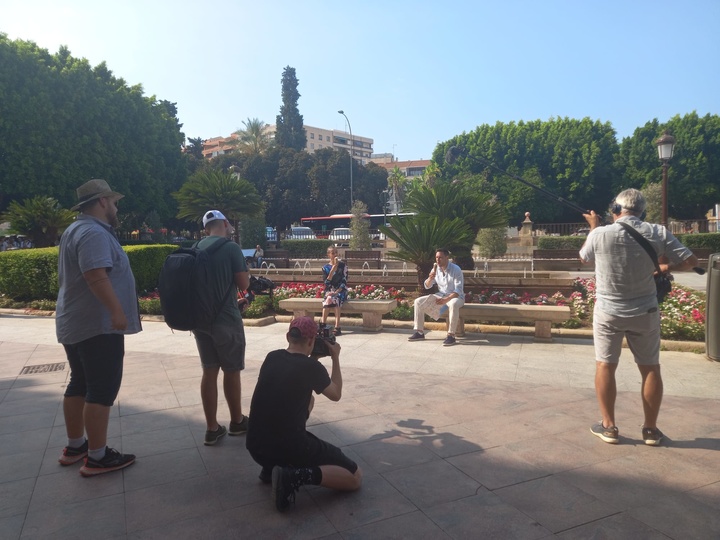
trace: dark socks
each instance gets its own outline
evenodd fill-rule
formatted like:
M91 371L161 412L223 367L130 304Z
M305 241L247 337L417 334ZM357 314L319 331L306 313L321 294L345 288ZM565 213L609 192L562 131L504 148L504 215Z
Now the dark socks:
M312 467L308 467L298 468L293 470L293 482L296 486L307 485L320 485L322 480L322 472L319 466L314 466Z

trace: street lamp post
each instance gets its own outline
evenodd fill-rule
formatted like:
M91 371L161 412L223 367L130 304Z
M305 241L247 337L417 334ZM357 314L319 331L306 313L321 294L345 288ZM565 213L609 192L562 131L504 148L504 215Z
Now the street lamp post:
M666 129L660 138L656 141L659 157L662 162L663 171L662 188L662 225L666 227L668 226L668 175L669 161L673 156L675 140Z
M351 205L350 210L352 213L353 197L353 159L354 143L352 133L351 125L349 120L347 116L342 109L337 112L344 116L347 122L350 134L350 201Z

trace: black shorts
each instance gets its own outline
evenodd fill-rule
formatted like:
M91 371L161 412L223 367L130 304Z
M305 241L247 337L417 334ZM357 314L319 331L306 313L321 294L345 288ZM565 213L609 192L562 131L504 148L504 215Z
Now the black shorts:
M65 397L83 396L86 402L108 406L112 406L118 394L122 380L124 351L124 334L102 334L74 344L64 346L71 371L70 380L64 394Z
M341 450L335 446L320 439L311 433L306 432L303 444L295 446L281 453L249 451L254 460L264 468L271 468L275 466L286 466L295 468L328 465L333 465L342 467L354 474L359 466L352 460L345 456Z

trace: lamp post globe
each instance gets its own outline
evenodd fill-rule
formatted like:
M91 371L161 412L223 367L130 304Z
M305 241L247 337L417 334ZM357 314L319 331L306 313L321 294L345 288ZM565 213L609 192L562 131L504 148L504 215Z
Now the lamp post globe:
M661 224L666 227L668 226L668 176L669 160L673 157L675 144L675 139L666 129L662 136L655 141L658 151L659 158L662 162L663 171L662 182L662 213Z

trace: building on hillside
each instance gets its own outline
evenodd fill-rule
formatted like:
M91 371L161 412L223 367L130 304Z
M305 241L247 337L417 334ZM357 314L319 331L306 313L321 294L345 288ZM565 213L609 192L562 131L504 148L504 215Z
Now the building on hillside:
M331 148L348 151L352 148L352 154L355 160L365 165L369 163L373 150L374 139L353 134L352 139L348 132L326 129L305 125L306 137L306 152L311 153L324 148ZM234 141L239 137L234 133L227 137L216 137L206 140L203 145L203 157L212 158L230 151L234 148ZM267 125L267 131L273 138L276 130L276 125Z

